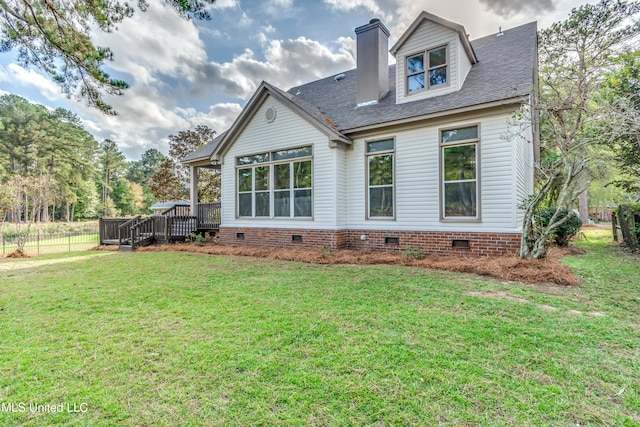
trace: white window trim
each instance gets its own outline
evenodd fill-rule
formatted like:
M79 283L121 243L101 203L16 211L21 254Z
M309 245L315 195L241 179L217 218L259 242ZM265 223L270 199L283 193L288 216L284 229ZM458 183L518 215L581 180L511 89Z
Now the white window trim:
M396 150L396 141L394 137L387 138L382 138L371 140L366 140L364 145L365 161L365 168L366 172L365 183L366 199L365 216L366 220L379 221L377 220L387 221L396 219L396 206L397 202L396 197L396 165L397 161ZM384 185L370 186L369 165L369 157L391 154L393 156L392 169L392 179L393 181L391 185ZM393 203L393 216L370 216L370 188L381 188L383 187L392 187ZM367 152L368 144L378 142L387 141L392 139L393 143L393 149L388 150L378 151L371 153Z
M481 142L481 128L480 123L470 123L439 129L439 185L440 201L439 205L440 215L440 221L445 222L481 222L481 188L480 184L481 168L480 156ZM467 182L475 181L476 185L476 216L453 216L447 217L445 213L446 212L445 203L444 156L444 149L448 147L459 146L466 146L469 145L475 145L475 179L459 180L446 181L446 183ZM473 127L477 127L477 138L448 142L442 142L442 136L443 132L458 129Z

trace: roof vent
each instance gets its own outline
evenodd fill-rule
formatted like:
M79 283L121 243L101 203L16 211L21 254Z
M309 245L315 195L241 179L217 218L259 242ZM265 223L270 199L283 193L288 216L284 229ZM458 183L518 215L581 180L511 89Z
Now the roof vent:
M341 74L336 75L334 78L335 81L339 81L344 79L347 76L343 73L339 73Z
M501 27L499 27L499 31L496 36L499 37L503 36L505 34L502 31Z
M268 123L272 123L276 118L276 109L273 107L269 107L265 112L265 118L267 122Z

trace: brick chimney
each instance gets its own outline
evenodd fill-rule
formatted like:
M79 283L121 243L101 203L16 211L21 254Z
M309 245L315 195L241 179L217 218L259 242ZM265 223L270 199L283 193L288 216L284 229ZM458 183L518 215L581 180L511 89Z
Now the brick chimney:
M357 42L357 93L356 100L358 105L375 102L382 98L389 90L388 42L390 34L389 30L384 26L379 19L373 19L367 24L359 27L355 29Z

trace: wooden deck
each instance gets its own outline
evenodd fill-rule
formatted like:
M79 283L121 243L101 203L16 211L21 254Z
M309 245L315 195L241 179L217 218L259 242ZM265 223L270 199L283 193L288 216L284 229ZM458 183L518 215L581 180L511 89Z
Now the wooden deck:
M133 250L137 247L157 243L166 243L184 241L189 234L216 231L220 228L220 202L198 204L197 216L188 215L190 210L188 205L177 205L159 215L144 217L139 216L132 218L103 218L99 220L100 244L107 245L119 245L121 250Z

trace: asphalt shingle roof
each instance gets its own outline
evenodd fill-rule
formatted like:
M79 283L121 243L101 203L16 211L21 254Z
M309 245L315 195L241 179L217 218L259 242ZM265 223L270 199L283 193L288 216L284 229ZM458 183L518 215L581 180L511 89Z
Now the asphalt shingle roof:
M396 105L396 87L395 64L389 67L389 94L376 104L356 108L356 70L346 71L344 79L336 81L333 76L293 88L288 91L293 97L294 102L313 105L325 116L330 118L338 130L346 134L352 129L486 103L530 94L534 85L534 75L536 56L536 22L504 31L502 36L491 35L471 42L479 62L473 66L460 91L424 100L414 101Z
M191 161L205 159L209 159L223 138L226 132L222 132L211 141L200 148L192 152L183 158L182 161L184 163Z
M396 64L389 66L389 93L376 104L356 107L356 69L344 72L344 79L337 80L332 76L292 88L287 93L268 84L269 90L275 90L320 123L339 133L348 136L350 132L359 128L378 125L478 105L527 96L531 93L536 83L534 75L537 67L537 24L533 22L503 32L500 37L495 34L472 41L471 44L479 62L473 65L462 87L459 91L427 99L396 104ZM211 157L227 133L223 132L209 143L185 157L182 162L198 161Z

